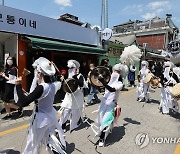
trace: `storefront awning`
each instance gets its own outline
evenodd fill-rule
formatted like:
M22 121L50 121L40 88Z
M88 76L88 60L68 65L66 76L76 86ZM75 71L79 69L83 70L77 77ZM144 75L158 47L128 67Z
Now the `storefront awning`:
M31 37L26 36L27 39L31 40L31 42L32 48L46 50L51 50L58 51L75 52L79 53L94 54L102 55L106 54L106 50L105 50L101 48L96 47L92 47L81 45L66 43L52 40L44 39L37 38Z

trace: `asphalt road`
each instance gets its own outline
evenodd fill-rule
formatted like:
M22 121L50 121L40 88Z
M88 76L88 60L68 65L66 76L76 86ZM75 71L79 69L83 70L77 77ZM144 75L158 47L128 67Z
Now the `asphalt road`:
M160 113L158 108L160 99L160 89L158 89L154 92L150 93L151 103L141 103L136 101L136 89L129 89L129 91L123 91L119 99L119 104L122 108L122 112L118 122L118 125L113 128L112 134L109 135L106 141L106 147L100 147L96 146L97 138L94 138L94 134L93 132L87 123L83 123L78 130L71 133L67 132L66 131L67 151L68 154L94 154L98 153L105 154L173 154L178 141L180 142L180 117L179 115L175 117L167 115L163 115ZM24 117L19 119L9 120L1 120L0 127L0 153L7 152L5 153L15 154L22 153L23 150L26 143L27 131L29 117L31 113L32 106L25 108ZM95 104L85 108L84 113L89 119L89 123L93 123L97 116L97 113L92 113L93 111L98 109L99 104ZM48 153L43 148L40 153L44 154ZM98 97L102 97L101 93Z

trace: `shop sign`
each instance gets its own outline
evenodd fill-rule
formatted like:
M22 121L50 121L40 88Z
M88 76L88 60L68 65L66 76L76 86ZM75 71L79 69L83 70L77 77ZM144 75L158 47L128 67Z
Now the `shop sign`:
M6 16L5 14L5 18L3 18L3 14L1 12L0 14L0 22L6 22L6 23L11 25L16 24L18 24L22 26L27 27L28 26L36 29L36 21L30 20L24 19L26 18L21 18L21 17L16 20L18 21L15 20L15 16L7 14Z
M107 28L103 30L102 33L102 39L105 40L109 40L111 38L112 34L112 30L109 28Z
M17 33L35 36L50 38L68 41L86 44L98 46L98 35L96 31L91 29L86 28L54 19L35 14L24 11L19 10L12 8L0 5L0 31Z

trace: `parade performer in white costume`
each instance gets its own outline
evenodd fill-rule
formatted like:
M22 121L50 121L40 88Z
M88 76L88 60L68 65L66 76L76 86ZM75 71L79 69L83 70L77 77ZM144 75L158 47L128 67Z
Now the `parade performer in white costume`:
M149 84L151 83L144 83L144 79L149 72L150 74L150 70L148 68L148 62L146 61L142 61L141 64L141 70L139 71L138 78L139 83L137 87L138 89L138 96L137 100L141 102L148 102L149 100L149 92L148 94Z
M70 120L70 132L71 132L79 126L82 122L82 113L84 102L84 97L83 93L84 81L85 81L83 75L79 73L79 71L80 65L78 61L74 60L69 60L67 65L69 69L68 72L68 78L73 78L78 81L78 87L76 91L72 93L70 93L66 92L65 97L61 105L61 108L59 112L61 112L62 115L59 120L60 125L62 125L63 130L66 131L67 124L67 120Z
M17 93L19 98L18 102L18 106L23 107L29 105L33 100L36 104L33 113L31 117L30 125L27 139L27 143L25 148L23 154L38 154L42 145L44 145L49 152L51 153L56 152L60 154L62 154L67 153L63 150L65 150L66 144L64 139L64 135L63 131L58 122L57 116L56 118L57 113L53 106L54 99L55 93L56 95L57 90L59 90L61 86L61 82L54 82L53 83L52 78L55 73L55 69L52 63L48 60L46 58L40 57L37 64L37 77L39 85L29 94L26 96L23 91L21 85L22 79L20 76L16 81L16 85ZM59 138L58 140L56 136L58 134Z
M170 62L165 62L164 65L164 71L162 75L161 76L161 86L162 84L161 93L162 98L161 101L162 113L165 114L169 114L170 112L170 108L173 113L179 112L178 111L179 109L177 101L172 97L172 90L173 86L179 82L179 80L177 76L173 71L173 67L174 65Z
M101 103L98 112L98 117L97 122L98 132L96 132L96 136L98 136L100 137L99 142L99 146L104 146L104 145L106 138L111 130L113 126L114 120L115 122L115 117L117 117L120 112L116 110L116 113L115 111L115 107L117 107L119 95L121 90L123 86L122 82L120 81L121 75L119 74L123 74L124 76L125 70L125 69L122 64L116 64L113 68L113 73L111 74L111 78L108 84L104 81L104 78L100 77L99 80L104 85L105 89L105 93L101 101ZM117 109L119 109L118 107Z

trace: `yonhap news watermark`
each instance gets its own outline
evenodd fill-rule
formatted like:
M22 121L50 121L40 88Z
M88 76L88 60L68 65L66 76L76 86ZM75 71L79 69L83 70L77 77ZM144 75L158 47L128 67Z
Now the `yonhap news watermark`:
M156 144L175 144L180 143L180 137L168 137L158 136L150 137L148 133L138 133L135 138L135 144L141 148L143 148L147 146L148 146L149 143Z

